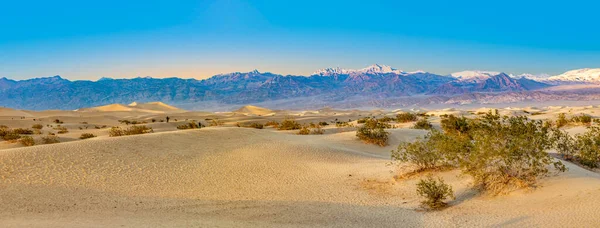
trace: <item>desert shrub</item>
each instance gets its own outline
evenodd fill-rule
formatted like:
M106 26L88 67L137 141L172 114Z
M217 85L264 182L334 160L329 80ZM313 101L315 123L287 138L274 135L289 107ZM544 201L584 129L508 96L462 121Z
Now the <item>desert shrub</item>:
M556 126L556 127L560 128L566 126L569 122L567 118L565 113L559 113L555 122Z
M538 115L542 115L546 113L543 112L534 112L530 114L533 116Z
M133 126L126 129L125 130L125 135L133 135L149 133L153 132L153 129L144 125L140 125L142 126Z
M58 126L60 127L55 127L54 130L57 130L57 134L63 134L68 133L68 129L66 127Z
M552 139L555 148L558 153L559 154L566 160L572 160L576 154L577 152L576 143L575 138L570 135L566 132L562 131L558 128L554 128L552 134Z
M112 127L109 131L109 136L111 137L124 136L125 134L124 130L119 127Z
M265 123L264 126L270 126L274 128L278 128L279 127L279 123L276 121L269 121Z
M310 134L310 130L307 126L303 126L299 131L297 134L300 135L308 135Z
M330 125L326 122L322 121L318 123L318 125L322 126L326 126Z
M2 138L7 141L13 141L17 140L21 138L21 136L13 131L7 131L3 133L2 134Z
M431 176L429 176L425 179L421 179L417 184L417 194L425 198L425 200L421 202L422 206L428 207L431 209L440 209L448 205L443 201L449 198L454 198L454 194L451 186L445 183L442 178L435 179Z
M291 118L285 118L278 126L278 130L296 130L301 128L301 125L293 119Z
M428 130L432 129L433 126L432 125L427 119L424 118L419 120L411 127L414 129L421 129Z
M372 119L368 117L363 117L365 118L361 118L357 120L358 125L359 124L363 124L364 123L369 119Z
M12 129L12 132L16 134L26 135L30 135L34 133L33 130L29 129L19 128L15 128L17 129Z
M43 143L46 144L51 144L57 143L61 142L59 141L57 136L53 135L49 135L41 138Z
M183 130L186 129L194 129L201 128L203 125L201 123L197 123L194 121L193 121L183 124L177 126L177 129Z
M35 145L35 143L34 139L30 136L25 136L20 139L19 140L20 143L24 146L31 146Z
M391 156L393 161L409 162L417 166L416 172L427 170L436 169L447 166L458 166L459 158L464 156L470 149L470 141L467 137L463 137L448 135L436 130L433 130L423 137L419 137L413 142L404 142L399 145L397 149L393 151Z
M97 136L91 133L82 133L80 137L78 138L81 139L87 139L96 137Z
M259 123L249 123L251 124L244 126L247 127L258 129L263 129L264 127L264 125Z
M63 124L64 122L58 119L55 119L53 122L57 124Z
M559 161L555 162L545 150L552 148L553 142L549 134L550 128L541 121L530 120L524 116L510 117L495 115L489 112L477 121L474 130L471 150L460 159L461 168L464 173L473 177L475 185L481 190L494 194L498 194L512 188L527 187L535 186L537 179L549 173L547 166L551 164L559 171L566 171L565 166Z
M396 115L396 121L399 123L405 123L410 122L417 121L417 115L413 113L408 113L408 112L406 113L401 113Z
M388 129L386 128L391 128L391 125L387 123L378 121L377 119L367 119L364 123L364 127L371 129L381 128Z
M43 126L42 124L33 124L31 128L35 129L40 130L44 127Z
M597 168L600 161L600 127L595 126L588 128L587 132L576 136L575 147L576 152L575 153L579 162L584 165L590 168Z
M354 125L348 122L342 121L338 121L334 124L336 124L336 127L340 128L345 127L353 127Z
M468 134L468 133L470 129L469 125L469 121L466 117L462 116L461 117L457 117L453 115L447 115L444 117L442 117L441 123L441 127L443 131L449 134L454 134L461 135Z
M358 138L364 142L381 146L386 146L389 137L389 133L384 130L384 128L369 128L365 126L358 128L356 135Z
M320 134L324 134L324 130L322 129L320 125L317 125L311 132L311 134L315 135Z
M213 127L216 126L222 126L224 123L224 121L216 119L211 119L209 122L209 126Z
M393 121L394 119L388 116L385 116L379 119L377 119L379 123L380 122L385 122L385 123Z
M582 114L581 115L573 116L571 119L572 122L588 125L590 125L592 121L592 117L588 115Z

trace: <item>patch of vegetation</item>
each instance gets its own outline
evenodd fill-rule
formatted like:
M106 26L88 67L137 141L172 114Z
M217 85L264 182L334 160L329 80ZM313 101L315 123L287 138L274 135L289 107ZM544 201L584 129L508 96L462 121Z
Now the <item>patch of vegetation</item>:
M301 125L292 118L288 118L290 117L286 118L279 124L277 129L280 130L297 130L301 128Z
M432 124L426 119L424 118L419 120L411 127L414 129L418 129L429 130L433 128Z
M211 119L209 123L209 126L213 127L216 126L220 126L224 125L224 121L216 119Z
M435 179L430 175L425 179L421 179L417 184L417 194L425 198L425 200L421 202L422 206L435 210L443 208L448 204L443 201L449 198L454 199L454 194L451 186L445 183L442 178Z
M200 123L196 123L195 121L190 121L190 122L183 124L177 126L177 129L183 130L188 129L198 129L203 127L205 126Z
M384 130L384 128L369 128L365 126L358 128L356 135L358 138L364 142L381 146L385 146L389 143L387 143L389 137L389 133Z
M467 118L463 116L459 117L457 117L453 115L447 115L443 117L442 118L441 123L441 127L443 131L449 134L462 135L467 134L470 130L469 122Z
M467 155L463 153L470 151L470 141L467 137L463 137L446 134L436 130L433 130L423 137L419 137L413 142L404 142L399 145L397 149L393 151L391 156L393 161L409 162L417 166L415 172L419 172L427 170L434 170L449 166L457 166L459 157Z
M97 136L91 133L82 133L80 137L78 138L81 139L87 139L97 137Z
M372 129L380 128L387 129L393 127L388 123L378 121L380 120L374 119L368 119L364 122L364 126L367 128Z
M35 143L34 139L30 136L25 136L20 139L19 140L20 143L24 146L31 146L35 145Z
M390 122L395 120L395 119L388 116L385 116L379 119L376 120L379 122L383 122L385 123Z
M112 127L109 131L109 136L112 137L131 135L144 134L153 132L153 129L144 125L140 125L142 126L132 126L126 129L123 129L119 127Z
M40 130L44 127L42 124L33 124L31 128L35 129Z
M64 122L58 119L55 119L53 122L57 124L63 124Z
M406 112L408 113L401 113L396 115L396 121L399 123L404 123L417 121L418 118L416 114Z
M334 124L336 124L336 127L340 128L345 127L354 127L354 125L348 122L344 121L338 121Z
M57 134L63 134L68 133L68 129L66 127L58 126L52 129L57 130Z
M570 121L566 118L566 114L564 113L559 113L555 122L556 127L560 128L566 126L569 122Z
M32 135L34 133L33 130L29 129L19 128L15 128L17 129L12 129L12 132L16 134L25 135Z
M299 131L297 134L300 135L308 135L310 134L310 130L307 126L303 126Z
M274 128L278 128L279 127L279 123L276 121L269 121L265 123L264 126L270 126Z
M57 136L53 135L49 135L41 138L43 143L46 144L51 144L57 143L61 142L59 141Z
M582 124L587 125L589 126L592 122L592 117L588 115L582 114L581 115L573 116L571 119L572 122Z

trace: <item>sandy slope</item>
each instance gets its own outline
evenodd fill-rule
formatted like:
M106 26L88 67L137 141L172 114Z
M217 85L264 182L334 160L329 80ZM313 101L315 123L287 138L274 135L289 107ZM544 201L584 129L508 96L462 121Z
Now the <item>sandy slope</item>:
M236 113L248 115L259 115L263 116L268 115L273 115L275 112L272 110L265 108L256 106L248 105L243 107L233 112Z
M419 199L413 190L416 180L394 181L392 167L388 167L390 146L383 148L363 144L356 140L352 132L346 132L312 136L301 136L266 129L262 130L224 127L160 133L116 138L99 138L82 141L14 149L0 150L0 220L5 227L157 226L174 227L200 226L205 227L311 227L320 226L343 227L411 227L504 226L597 226L600 213L600 176L570 164L568 173L546 179L542 183L543 187L531 192L517 192L510 195L493 198L475 195L468 187L469 180L454 171L441 174L455 188L458 198L449 209L440 212L426 213L418 210ZM418 130L394 129L392 137L393 143L411 139L424 133Z

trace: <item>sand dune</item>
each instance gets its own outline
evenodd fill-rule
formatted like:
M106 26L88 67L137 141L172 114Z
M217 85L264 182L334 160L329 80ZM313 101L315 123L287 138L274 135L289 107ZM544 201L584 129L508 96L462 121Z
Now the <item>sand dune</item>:
M454 187L458 197L451 207L441 212L425 213L417 211L420 199L414 192L414 180L394 181L392 167L386 166L392 146L381 148L361 143L349 132L311 136L300 136L275 131L238 128L205 128L207 129L170 132L115 138L106 138L0 151L0 199L3 203L0 214L3 226L76 227L94 224L98 226L131 226L308 227L322 226L385 227L417 226L582 226L597 224L597 212L600 207L600 175L569 164L570 172L542 181L543 187L531 192L519 192L495 198L475 195L468 185L470 180L453 171L440 174ZM396 129L392 135L393 143L411 139L424 133L418 130Z
M173 106L171 106L161 102L157 102L141 103L134 102L130 104L127 106L140 109L158 111L170 112L183 111L185 110L183 110Z
M269 109L256 106L248 105L234 111L234 113L236 113L248 115L259 115L263 116L272 115L275 113L274 111Z
M0 107L0 116L15 117L29 117L33 116L33 115L26 111Z

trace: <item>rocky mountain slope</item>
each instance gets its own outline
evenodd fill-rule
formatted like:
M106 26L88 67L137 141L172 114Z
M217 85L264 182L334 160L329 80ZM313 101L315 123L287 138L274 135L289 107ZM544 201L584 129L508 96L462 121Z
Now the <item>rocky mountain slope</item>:
M96 81L69 81L58 76L17 81L4 78L0 78L0 105L13 108L40 110L45 109L73 109L117 103L126 104L135 101L142 102L159 101L177 105L184 104L195 109L202 109L205 103L218 104L252 104L264 102L275 102L283 105L289 100L294 100L297 108L316 104L336 107L346 105L357 107L366 104L373 106L382 106L380 101L409 98L415 104L426 99L429 103L444 102L456 96L479 94L483 94L487 97L504 93L527 92L534 91L551 86L544 81L537 81L522 77L518 78L504 73L480 71L467 71L444 76L422 71L406 72L388 66L376 64L359 70L332 68L322 69L309 76L287 76L266 72L253 71L244 73L238 72L218 75L202 80L174 78L157 79L148 77L128 79L114 79L106 78ZM583 80L579 77L569 79L590 82L595 71L583 69L592 75ZM566 77L558 77L549 79L556 81Z

